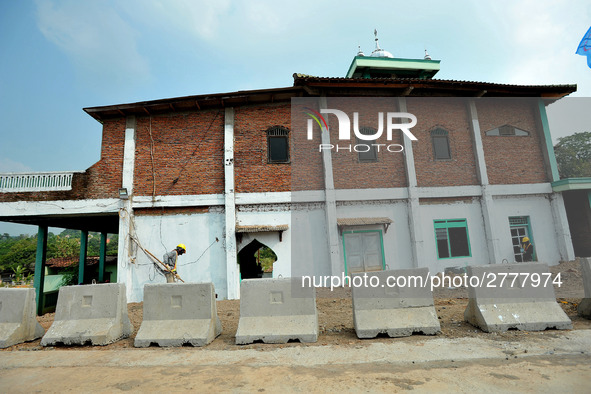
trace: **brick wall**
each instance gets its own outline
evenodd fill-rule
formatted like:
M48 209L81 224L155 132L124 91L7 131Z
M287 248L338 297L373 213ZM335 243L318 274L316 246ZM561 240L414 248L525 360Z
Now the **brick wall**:
M476 101L476 105L481 132L488 175L490 184L519 184L540 183L549 181L545 170L543 156L540 143L540 135L542 131L536 119L539 118L536 100L516 99L481 99ZM508 124L529 132L529 136L487 136L485 132L506 124Z
M290 103L281 103L253 106L235 107L234 120L234 151L235 173L235 191L243 193L264 192L280 192L291 191L291 171L292 163L268 163L267 142L267 136L266 131L273 126L281 126L291 130L291 110ZM294 131L290 130L290 140Z
M389 152L385 147L396 144L402 145L402 132L396 131L392 134L392 139L388 141L386 132L387 112L397 112L397 99L375 98L351 99L327 98L327 107L344 111L349 117L351 124L351 140L339 140L339 128L336 116L328 114L324 116L329 122L331 144L349 148L351 144L351 151L346 150L332 151L332 158L335 189L376 188L386 188L405 187L407 183L404 161L404 154L398 151L399 147L392 146L391 150L395 152ZM358 123L359 129L366 127L377 130L379 125L379 117L378 113L383 112L383 133L378 139L369 141L357 140L353 132L354 112L358 113L359 119ZM384 144L378 149L376 162L364 162L359 160L359 153L354 151L354 145L371 145L373 144ZM366 148L360 146L361 150Z
M136 149L134 183L134 194L143 196L160 195L179 195L220 194L224 192L224 109L219 110L197 111L138 117L136 128Z
M88 175L88 185L86 193L86 198L118 198L118 190L122 184L123 155L126 123L125 118L118 118L103 121L103 128L101 156L99 161L92 166L86 171Z
M310 117L305 113L310 111L306 109L308 106L316 111L319 111L317 99L314 103L295 103L292 109L291 116L292 125L291 138L291 155L292 159L291 176L292 191L313 190L323 190L325 182L324 179L324 166L322 158L322 154L319 150L319 146L322 142L322 139L320 127L313 121L312 139L308 141L307 130L307 122Z
M134 187L136 196L173 195L218 194L224 193L224 109L197 111L137 117ZM291 103L270 103L235 108L235 172L236 192L279 192L293 190L318 190L324 187L322 156L318 149L321 139L318 126L314 125L314 140L308 141L306 137L307 116L301 111L292 113ZM407 98L408 111L417 117L418 123L411 131L418 139L413 145L418 185L424 187L474 185L478 184L467 108L464 100L449 98ZM548 181L542 155L537 109L534 101L480 99L476 102L490 184L540 183ZM0 194L0 202L25 200L71 200L89 198L116 198L122 181L125 118L104 120L101 159L83 174L75 174L72 192L8 193ZM345 151L332 152L335 185L338 189L406 187L406 181L403 153L391 153L382 148L376 163L360 163L358 153ZM359 112L359 126L378 128L377 112L398 111L395 99L355 99L327 98L327 107L344 110L353 122L353 112ZM273 126L280 126L290 129L291 164L268 164L266 130ZM358 143L402 144L402 132L395 132L391 141L386 140L386 132L376 141L357 141L352 134L351 141L339 141L337 122L333 115L324 115L329 120L332 144L342 146L354 145ZM451 160L435 160L430 132L438 126L449 132ZM531 133L525 137L486 136L486 131L507 123ZM292 115L299 126L292 131Z
M417 125L410 131L417 137L418 141L413 142L413 150L415 162L415 168L417 175L417 183L419 187L461 186L479 184L476 172L476 165L468 114L465 100L452 98L407 98L407 111L417 116ZM439 127L447 131L451 156L451 160L435 160L431 131Z

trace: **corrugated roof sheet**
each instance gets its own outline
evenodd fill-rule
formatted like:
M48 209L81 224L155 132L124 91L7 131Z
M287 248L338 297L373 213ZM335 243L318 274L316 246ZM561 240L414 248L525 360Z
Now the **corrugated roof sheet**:
M294 83L299 80L312 81L339 82L354 82L377 83L381 82L404 83L415 83L428 84L432 83L441 84L476 84L480 85L484 84L489 86L506 87L535 88L557 88L576 89L577 85L575 84L541 85L526 85L506 84L478 81L456 80L430 79L406 78L357 78L335 77L321 77L298 73L293 73Z
M262 232L285 231L290 227L286 224L281 225L242 225L236 226L236 233L247 233Z
M364 225L385 224L390 224L394 221L387 217L361 217L359 218L341 218L337 219L337 225L342 227L343 226L360 226Z
M79 257L63 257L61 258L51 258L46 261L46 266L59 268L70 267L68 266L78 265ZM94 265L99 263L99 257L90 256L86 258L86 266ZM106 256L106 263L113 263L117 261L117 256Z

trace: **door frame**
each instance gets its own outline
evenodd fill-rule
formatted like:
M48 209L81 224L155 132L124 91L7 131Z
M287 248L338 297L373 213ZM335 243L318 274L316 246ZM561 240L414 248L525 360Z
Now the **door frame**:
M383 231L379 229L375 230L357 230L343 231L342 234L343 253L344 261L345 272L346 276L349 276L348 268L347 263L347 257L346 250L345 235L347 234L362 233L366 233L375 232L379 233L380 239L380 244L382 259L382 270L385 270L386 266L385 261L384 245L383 238Z

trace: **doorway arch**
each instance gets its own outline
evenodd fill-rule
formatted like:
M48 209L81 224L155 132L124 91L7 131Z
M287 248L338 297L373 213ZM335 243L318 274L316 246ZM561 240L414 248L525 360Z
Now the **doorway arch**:
M240 250L237 257L240 268L241 279L255 279L264 277L265 271L263 262L260 258L260 251L265 248L271 251L273 257L273 261L271 264L271 273L272 271L272 264L278 259L274 251L266 245L262 243L255 238L248 244Z

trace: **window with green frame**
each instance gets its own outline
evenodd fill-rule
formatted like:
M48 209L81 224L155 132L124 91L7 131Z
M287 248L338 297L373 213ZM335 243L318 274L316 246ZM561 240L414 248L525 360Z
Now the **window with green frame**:
M471 253L470 246L467 223L466 219L451 219L447 220L434 220L435 235L437 248L437 254L439 259L463 257L470 257Z

